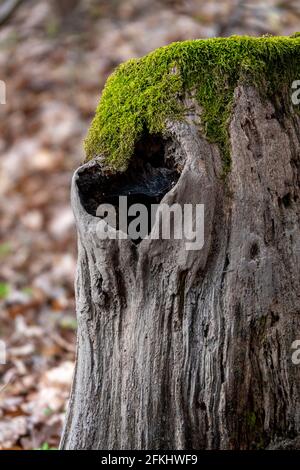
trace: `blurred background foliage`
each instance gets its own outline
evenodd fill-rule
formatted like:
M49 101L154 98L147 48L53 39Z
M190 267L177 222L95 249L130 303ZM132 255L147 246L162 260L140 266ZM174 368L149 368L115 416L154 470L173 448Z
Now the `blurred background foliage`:
M1 0L0 5L0 79L6 83L6 103L0 106L0 340L6 341L7 363L0 366L0 449L13 449L55 448L58 444L72 375L75 347L76 323L73 285L76 261L76 237L69 199L70 180L73 171L84 158L82 143L107 76L122 61L143 55L156 48L174 41L237 34L260 35L264 34L287 35L299 30L300 0L256 0L248 1L226 0L213 1L189 0L112 0L108 1L98 0Z

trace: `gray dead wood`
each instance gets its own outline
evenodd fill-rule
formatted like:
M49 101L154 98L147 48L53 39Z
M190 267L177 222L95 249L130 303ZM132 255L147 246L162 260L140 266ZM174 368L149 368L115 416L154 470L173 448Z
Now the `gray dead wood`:
M293 365L291 345L300 336L300 252L299 215L300 121L296 115L278 114L271 102L262 101L255 88L240 86L235 91L235 104L230 126L231 168L226 180L222 178L222 161L217 146L207 142L191 116L186 123L168 123L166 155L172 153L181 168L178 182L164 195L163 202L205 203L205 244L201 251L187 251L183 240L143 240L138 245L129 240L99 240L96 235L97 218L89 211L81 191L88 175L92 177L104 171L98 160L88 163L75 172L72 185L72 201L78 232L78 269L76 283L78 330L76 369L61 447L65 449L215 449L300 448L300 366Z

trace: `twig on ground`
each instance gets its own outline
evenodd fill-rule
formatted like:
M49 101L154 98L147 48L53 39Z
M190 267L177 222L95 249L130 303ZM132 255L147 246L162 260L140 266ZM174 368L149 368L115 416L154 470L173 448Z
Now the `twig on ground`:
M0 7L0 26L4 24L11 16L19 5L21 4L23 0L6 0Z

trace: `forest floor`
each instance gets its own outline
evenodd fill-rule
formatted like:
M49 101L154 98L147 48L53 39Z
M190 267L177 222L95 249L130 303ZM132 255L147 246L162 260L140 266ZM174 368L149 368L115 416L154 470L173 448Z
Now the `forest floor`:
M51 8L51 2L28 0L23 2L10 20L0 27L0 79L6 83L7 103L0 106L1 131L0 136L0 340L5 341L7 359L6 364L0 365L0 449L18 449L57 448L62 427L72 377L76 338L76 322L73 285L76 262L76 235L69 200L71 174L84 158L82 143L107 76L121 62L132 57L138 57L159 46L179 40L235 34L289 34L299 29L300 8L297 1L252 1L248 6L236 1L189 1L173 0L85 1L83 6L66 17L58 17Z

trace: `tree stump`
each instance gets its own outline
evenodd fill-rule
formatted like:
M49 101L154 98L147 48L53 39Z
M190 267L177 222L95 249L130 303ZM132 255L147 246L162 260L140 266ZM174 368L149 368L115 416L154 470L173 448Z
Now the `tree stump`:
M300 119L291 99L291 79L296 80L295 69L270 93L262 93L264 76L257 82L247 70L231 81L229 67L218 64L220 50L229 56L238 43L244 52L245 41L265 48L259 59L266 64L275 40L299 49L299 38L230 38L211 41L194 41L193 46L207 52L205 65L210 64L212 77L216 69L230 84L226 104L231 109L226 121L228 141L213 140L204 125L207 121L207 103L183 80L181 92L174 95L184 112L180 117L175 109L165 116L161 129L153 128L145 121L140 133L134 135L134 146L129 162L118 167L105 155L100 138L97 154L75 172L72 184L72 201L78 233L78 269L76 283L78 330L76 368L61 447L65 449L229 449L300 448L300 368L292 360L292 344L300 336L300 205ZM119 195L127 195L132 203L204 204L204 246L198 250L187 250L184 240L151 239L150 234L142 240L120 239L100 239L97 235L96 207L103 202L114 203ZM166 65L170 80L185 74L178 50L193 47L190 42L172 45L162 51L165 55L173 48L173 57ZM283 47L273 58L273 70L291 62L289 47ZM114 78L130 76L131 68L151 59L157 68L157 56L153 55L119 70ZM108 99L113 100L110 81L99 104L98 117ZM237 66L240 73L247 57L254 58L250 49ZM229 157L224 163L225 143ZM121 104L112 112L122 113ZM95 149L95 121L92 143ZM120 139L125 138L120 127ZM215 134L222 135L221 127Z

